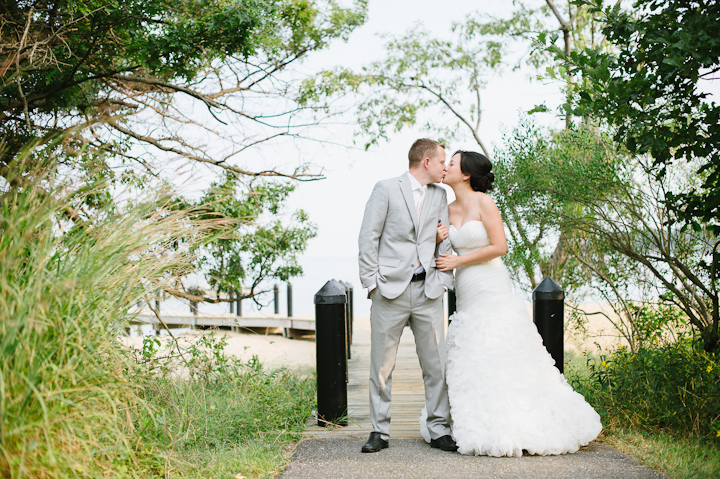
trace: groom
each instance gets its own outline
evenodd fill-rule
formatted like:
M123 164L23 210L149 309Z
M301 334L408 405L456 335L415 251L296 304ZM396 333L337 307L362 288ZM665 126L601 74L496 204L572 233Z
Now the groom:
M367 288L372 299L371 318L370 412L373 430L361 452L376 452L388 447L390 428L390 413L392 374L395 365L398 346L403 329L408 323L412 329L424 380L428 427L432 447L450 451L458 449L450 434L450 415L445 373L444 318L442 303L442 293L453 285L452 271L440 272L436 267L435 259L441 254L451 253L448 239L436 246L436 233L438 222L448 225L447 196L443 188L435 184L440 182L445 172L445 152L443 144L427 139L418 139L409 150L409 171L399 177L381 181L376 184L366 207L359 238L359 267L362 286Z

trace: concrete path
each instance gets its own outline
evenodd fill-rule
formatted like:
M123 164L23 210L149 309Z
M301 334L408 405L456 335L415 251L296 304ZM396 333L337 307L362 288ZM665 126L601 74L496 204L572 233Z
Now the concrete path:
M559 456L524 456L520 458L499 458L467 456L433 449L421 439L391 439L390 448L377 453L365 454L359 452L365 439L339 438L310 438L299 444L288 467L280 477L284 479L332 478L337 479L363 478L412 479L446 478L545 479L669 479L663 475L636 462L613 449L596 441L576 453Z
M424 403L422 377L410 329L406 328L401 340L393 376L392 417L390 448L377 453L363 454L360 450L372 429L369 416L368 395L370 333L369 320L356 318L352 348L352 358L348 363L348 405L349 425L345 427L324 428L318 427L316 418L311 418L304 432L308 438L299 444L289 466L280 477L284 479L327 478L339 479L350 478L459 478L526 479L669 479L663 475L643 466L617 451L597 441L575 453L559 456L526 456L519 458L499 458L467 456L433 449L420 437L419 416Z

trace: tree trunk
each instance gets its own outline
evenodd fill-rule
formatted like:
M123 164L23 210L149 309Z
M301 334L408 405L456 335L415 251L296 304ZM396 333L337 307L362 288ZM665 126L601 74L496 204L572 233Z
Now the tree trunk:
M543 275L549 276L559 283L562 277L562 271L568 259L569 254L565 245L567 238L566 234L562 232L559 238L555 249L550 259L543 267Z
M573 77L568 73L566 97L565 129L568 130L572 127L572 115L570 111L571 106L572 94L572 89ZM572 39L570 34L570 30L569 26L565 26L563 29L564 51L565 55L569 56L572 46Z

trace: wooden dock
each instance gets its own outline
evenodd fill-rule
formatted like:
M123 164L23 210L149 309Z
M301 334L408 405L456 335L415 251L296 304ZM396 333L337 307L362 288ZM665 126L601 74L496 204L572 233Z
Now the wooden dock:
M281 328L286 331L300 330L305 331L315 331L315 316L289 316L271 314L271 315L256 314L239 316L231 313L219 314L206 314L200 313L194 314L190 312L160 310L160 318L170 327L186 328L203 327L257 328ZM160 322L152 311L147 308L130 311L136 315L130 324L151 324L155 326L160 326Z
M369 412L370 325L369 318L355 318L353 332L352 359L348 361L348 402L349 424L345 427L317 427L317 418L312 418L305 430L305 434L310 437L355 438L367 438L372 429ZM411 330L408 326L403 333L398 351L396 367L393 374L391 416L391 438L420 438L419 417L424 404L424 390L421 371L415 349L414 338Z

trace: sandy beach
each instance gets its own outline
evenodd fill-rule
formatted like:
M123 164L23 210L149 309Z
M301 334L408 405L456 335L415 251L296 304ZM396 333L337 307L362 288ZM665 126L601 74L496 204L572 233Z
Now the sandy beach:
M257 355L261 363L267 368L272 369L284 367L297 372L308 372L315 369L316 363L316 346L313 335L295 339L284 338L279 330L238 333L226 330L198 330L180 334L173 332L181 343L195 340L202 335L213 335L219 337L224 337L228 340L225 352L245 361L252 359L253 355ZM127 346L142 348L143 337L135 336L122 338L123 343Z
M240 333L224 330L203 330L182 332L178 331L174 333L181 343L194 340L201 335L213 335L227 338L226 353L234 355L244 361L249 361L255 354L265 367L270 369L284 367L297 372L308 372L316 368L316 347L315 338L313 334L294 339L284 338L280 329L258 329ZM608 318L600 314L593 314L585 325L585 331L579 331L566 324L565 339L565 349L577 351L597 351L599 345L604 350L614 349L627 343L617 334ZM609 304L588 303L577 306L590 313L602 312L615 319ZM123 344L137 348L142 348L143 336L122 337ZM369 317L355 317L355 328L370 329ZM528 305L528 311L532 316L532 305ZM566 322L569 317L570 312L566 310Z

